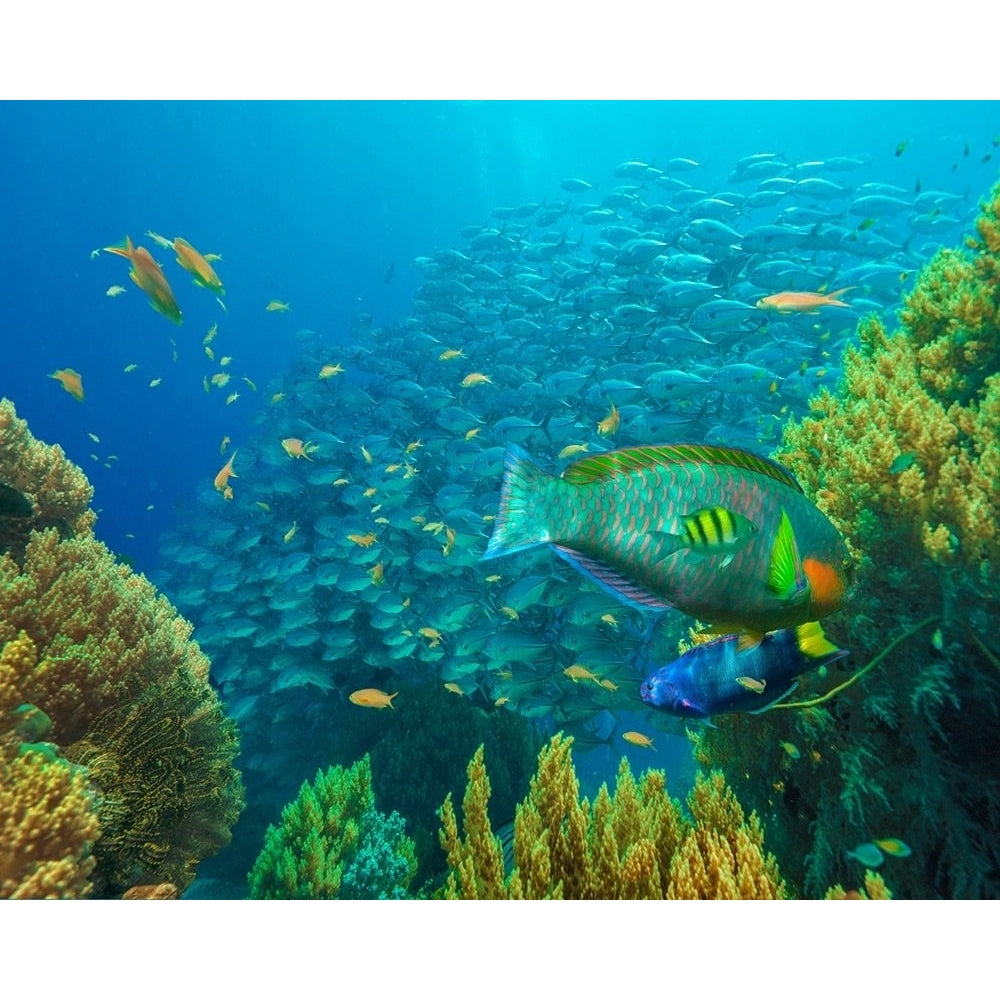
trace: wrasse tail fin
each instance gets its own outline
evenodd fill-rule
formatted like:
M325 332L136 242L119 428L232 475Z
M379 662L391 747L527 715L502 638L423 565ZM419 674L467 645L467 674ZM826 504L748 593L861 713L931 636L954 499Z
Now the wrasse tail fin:
M827 639L818 621L796 625L796 642L801 653L810 659L817 659L838 654L847 655L847 651L841 650Z
M531 548L549 542L549 531L539 516L538 495L541 489L552 477L538 467L524 450L510 444L504 458L504 469L499 508L493 531L482 560L489 559Z

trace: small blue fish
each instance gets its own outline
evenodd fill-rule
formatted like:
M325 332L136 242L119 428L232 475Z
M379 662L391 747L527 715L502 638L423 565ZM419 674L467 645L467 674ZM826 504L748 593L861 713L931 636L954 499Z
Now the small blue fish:
M797 627L768 632L757 645L741 650L739 635L730 635L696 646L677 659L649 674L641 686L640 695L645 703L677 716L691 718L705 718L718 714L741 712L758 713L772 706L791 693L800 675L849 655L826 639L819 624L814 621Z

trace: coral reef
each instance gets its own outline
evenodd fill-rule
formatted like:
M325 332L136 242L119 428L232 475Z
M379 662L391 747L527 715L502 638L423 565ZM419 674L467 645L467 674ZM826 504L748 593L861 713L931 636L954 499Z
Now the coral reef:
M843 380L835 394L825 390L811 400L812 415L788 426L777 458L795 472L804 489L845 534L858 560L858 580L846 608L825 623L828 634L855 654L831 679L807 678L798 701L755 718L727 717L695 737L697 758L703 766L724 766L741 800L761 812L784 871L810 895L822 895L825 886L858 878L858 866L844 852L873 837L902 836L913 849L912 857L886 859L885 878L896 896L995 897L1000 894L1000 746L995 721L1000 705L1000 659L995 624L1000 616L1000 341L1000 184L990 195L965 248L940 251L921 272L900 313L900 327L891 333L874 315L860 323L858 345L845 352ZM858 683L821 702L818 692L864 669ZM869 671L864 668L896 641L890 655Z
M572 738L557 734L541 752L528 796L516 811L513 846L514 869L505 873L500 841L492 831L487 812L490 788L481 746L470 761L463 807L463 836L449 795L442 806L440 842L447 855L450 872L442 892L446 898L485 899L509 898L636 899L656 898L717 899L785 899L788 893L773 856L763 851L763 828L754 813L748 819L719 771L699 776L687 800L691 818L685 816L679 803L667 794L664 771L646 770L637 784L624 757L621 762L613 795L603 784L592 802L581 797L571 755Z
M0 482L14 485L41 512L64 519L63 529L30 527L19 550L0 551L0 746L14 777L27 782L20 794L52 797L60 786L82 832L72 834L64 858L79 858L77 874L62 879L68 893L117 897L133 885L172 882L181 890L192 881L198 861L227 843L243 802L240 778L232 764L239 747L235 728L208 682L209 661L190 638L191 627L146 579L117 562L105 546L92 536L93 516L81 507L91 495L84 476L66 463L61 451L35 442L6 400L0 406L5 428L0 441ZM34 733L44 733L50 761L44 768L34 757L20 759L19 740ZM92 823L83 821L83 812L96 813L101 835ZM54 833L34 827L40 844ZM32 781L24 768L34 768Z
M417 870L413 841L404 834L402 818L395 812L387 817L375 808L370 759L366 756L349 768L334 766L318 773L314 782L303 782L297 799L283 809L280 825L269 827L263 848L249 875L249 896L256 899L403 898Z

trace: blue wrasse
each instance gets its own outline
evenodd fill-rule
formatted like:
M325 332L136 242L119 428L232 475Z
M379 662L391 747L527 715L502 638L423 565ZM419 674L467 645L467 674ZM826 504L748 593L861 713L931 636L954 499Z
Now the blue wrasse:
M817 622L767 633L753 648L739 650L737 635L728 635L696 646L672 662L650 673L641 685L640 694L644 703L676 716L691 718L704 718L723 713L764 711L790 694L802 674L845 657L849 654L828 641Z
M713 632L743 632L745 646L766 632L818 620L840 607L850 583L851 559L843 540L829 520L807 499L791 473L774 462L740 449L695 445L662 445L619 449L580 458L557 477L543 472L515 445L507 450L498 516L484 558L491 558L544 544L624 602L655 609L674 607L711 625Z

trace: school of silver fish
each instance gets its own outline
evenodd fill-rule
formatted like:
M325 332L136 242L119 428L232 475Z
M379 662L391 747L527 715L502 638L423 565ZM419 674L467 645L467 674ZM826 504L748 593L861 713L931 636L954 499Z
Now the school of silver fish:
M164 540L158 584L196 626L195 637L212 659L212 677L241 728L245 780L261 786L290 759L309 770L309 748L339 711L363 711L347 702L355 689L396 690L392 678L430 679L492 711L515 711L572 733L581 745L611 740L619 712L644 712L651 729L663 717L642 704L632 656L645 614L614 599L543 549L481 563L498 509L505 451L516 444L552 471L581 456L628 446L685 442L771 452L788 417L805 414L811 394L837 382L841 355L863 313L896 310L915 273L939 246L956 244L976 210L973 199L944 190L909 191L871 179L862 156L793 164L772 153L742 157L719 182L692 159L622 163L605 179L567 178L541 201L494 209L489 220L462 230L460 244L415 259L423 280L406 321L388 329L360 316L346 338L300 330L298 361L261 391L255 437L232 443L236 451Z

